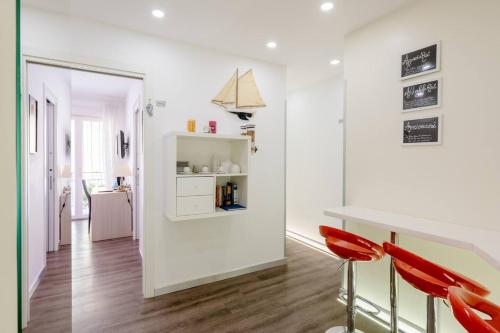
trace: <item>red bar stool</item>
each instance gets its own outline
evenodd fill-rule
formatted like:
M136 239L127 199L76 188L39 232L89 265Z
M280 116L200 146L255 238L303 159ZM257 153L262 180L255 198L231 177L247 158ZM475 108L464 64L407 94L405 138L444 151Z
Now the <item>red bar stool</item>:
M448 290L448 299L455 317L468 332L475 333L500 333L500 307L493 303L478 295L459 287L451 286ZM492 318L488 320L483 319L475 313L473 309L488 315Z
M368 240L354 234L338 229L326 226L319 226L320 233L325 239L326 246L336 255L348 261L347 302L347 326L339 326L328 329L325 333L363 333L356 329L354 324L355 312L355 262L360 261L372 261L381 259L384 255L384 251L381 246Z
M435 297L446 299L448 296L448 287L453 286L460 287L482 296L489 294L489 291L482 285L466 277L424 259L391 243L384 242L383 246L386 253L392 256L392 260L396 270L400 275L404 279L415 288L427 294L427 333L436 333L436 320Z

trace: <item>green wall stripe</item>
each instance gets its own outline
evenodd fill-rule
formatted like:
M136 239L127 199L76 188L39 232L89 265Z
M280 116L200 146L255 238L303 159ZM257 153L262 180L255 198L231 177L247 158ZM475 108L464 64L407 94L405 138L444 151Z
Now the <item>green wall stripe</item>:
M16 167L17 189L17 298L18 302L17 307L18 309L17 314L18 332L22 332L22 251L22 227L21 223L22 211L21 193L22 189L21 158L21 80L21 70L20 66L21 62L20 55L20 0L16 0Z

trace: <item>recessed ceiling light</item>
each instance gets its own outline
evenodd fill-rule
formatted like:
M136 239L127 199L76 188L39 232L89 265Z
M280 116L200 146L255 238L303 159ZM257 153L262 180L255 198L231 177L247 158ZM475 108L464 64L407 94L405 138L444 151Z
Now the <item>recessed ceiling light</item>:
M320 8L321 8L322 11L326 12L330 11L334 9L334 3L330 2L326 2L322 4Z
M340 64L341 61L338 59L334 59L330 61L331 66L332 65L336 65Z
M266 44L268 48L273 49L277 47L277 43L273 41L271 41Z
M162 18L166 15L165 14L162 10L156 9L152 11L152 15L157 18Z

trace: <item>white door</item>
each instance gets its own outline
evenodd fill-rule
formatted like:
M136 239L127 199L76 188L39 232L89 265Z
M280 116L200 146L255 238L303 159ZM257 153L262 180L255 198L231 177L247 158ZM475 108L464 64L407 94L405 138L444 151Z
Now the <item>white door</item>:
M142 245L142 229L143 223L142 219L143 207L143 112L142 112L139 98L135 105L134 120L135 144L134 179L135 190L134 197L134 238L139 240Z
M46 102L47 136L47 192L48 196L47 205L48 219L47 224L48 228L47 233L47 251L55 251L57 248L55 237L56 220L55 203L55 196L56 192L55 187L55 146L55 105L47 99Z

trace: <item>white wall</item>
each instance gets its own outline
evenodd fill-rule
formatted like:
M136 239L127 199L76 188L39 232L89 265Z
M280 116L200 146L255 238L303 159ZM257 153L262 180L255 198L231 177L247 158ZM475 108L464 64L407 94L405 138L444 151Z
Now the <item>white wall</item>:
M146 267L148 271L153 267L154 274L146 276L146 290L151 291L150 284L158 288L204 276L228 271L284 258L284 134L285 68L280 66L226 54L195 46L174 42L74 18L55 15L32 9L24 8L23 46L27 52L50 55L117 68L137 68L146 74L146 98L167 100L167 108L157 108L153 117L145 116L145 220L152 228L153 242L146 244ZM259 112L252 121L257 125L257 142L260 150L251 160L251 166L255 176L250 193L253 209L246 215L209 220L174 223L167 221L163 215L163 160L163 136L170 130L185 130L188 117L196 117L199 129L210 120L217 120L219 133L239 133L241 122L235 116L222 111L210 102L233 73L237 66L241 71L253 67L258 85L268 106Z
M336 76L290 93L287 98L287 206L287 231L305 241L309 241L316 245L324 246L324 239L319 234L318 225L325 224L335 227L342 227L341 221L324 216L323 210L328 207L341 206L343 193L343 126L340 122L343 117L344 91L343 76Z
M2 224L2 231L0 235L0 261L2 265L2 270L0 276L0 331L7 332L15 332L17 328L17 300L16 231L16 171L16 83L16 48L15 43L16 19L15 0L0 1L0 40L2 44L0 51L0 95L0 139L2 143L0 147L0 153L3 161L0 165L0 173L3 177L2 184L2 191L0 195L0 220Z
M499 152L500 132L497 128L500 118L496 98L500 68L500 44L498 40L500 4L497 0L484 0L473 2L446 0L433 1L425 0L404 8L347 36L345 55L347 139L346 168L347 172L346 199L349 204L486 229L499 230L500 174L500 158ZM436 111L443 113L443 144L439 146L404 147L400 145L401 105L400 56L404 51L418 48L438 40L442 40L442 63L443 89L442 108ZM500 305L500 274L480 258L469 252L402 236L399 243L408 249L482 282L492 290L491 300ZM382 262L360 265L358 289L360 294L387 306L389 301L387 277L388 260ZM423 326L425 319L425 297L401 281L401 314ZM456 332L463 331L455 322L448 308L441 306L441 332ZM365 235L379 242L389 239L388 233L349 224L351 230ZM414 116L432 114L432 111L419 111ZM426 79L435 76L426 76L419 79Z
M71 89L70 75L69 71L64 69L30 64L28 68L28 93L38 101L38 152L34 154L28 154L28 201L27 205L28 211L27 229L28 233L28 289L32 293L39 277L46 265L46 245L47 241L46 226L47 221L46 190L47 184L45 174L46 143L45 120L46 114L44 98L48 88L57 100L56 110L57 118L57 163L58 169L55 174L59 175L58 171L62 170L65 164L70 164L70 157L65 154L65 134L70 135ZM56 187L57 200L64 184L61 179ZM56 208L55 215L58 220L58 212Z

